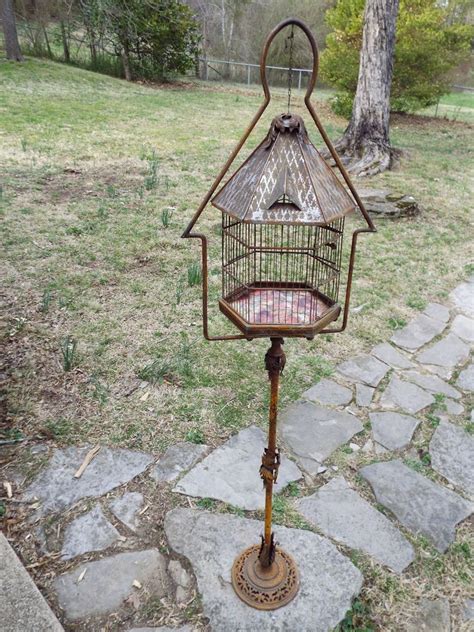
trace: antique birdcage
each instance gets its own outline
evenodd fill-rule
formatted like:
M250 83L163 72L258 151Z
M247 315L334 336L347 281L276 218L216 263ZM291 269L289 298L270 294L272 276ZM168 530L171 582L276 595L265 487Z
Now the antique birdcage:
M279 380L285 361L282 345L285 337L313 338L316 334L343 331L347 323L357 238L360 233L373 232L375 228L318 118L310 99L316 80L318 65L318 54L315 41L308 27L298 19L290 18L279 24L268 36L261 57L260 69L264 100L253 120L229 158L186 229L182 237L201 239L202 249L203 289L203 335L209 340L228 340L270 337L272 344L264 359L271 383L268 445L263 455L260 473L265 489L265 526L261 544L246 549L235 561L232 571L233 586L239 598L255 608L270 610L287 604L297 593L299 582L296 564L290 555L276 546L272 531L272 502L273 486L277 480L280 459L276 441L276 428ZM270 102L270 95L266 73L266 60L271 41L285 27L291 27L288 111L275 117L266 136L235 173L218 189L234 160ZM207 236L192 230L209 202L222 212L221 270L222 290L219 306L222 313L240 330L238 334L211 336L208 329L208 257ZM341 181L310 140L302 118L290 112L292 44L295 25L306 34L313 53L313 67L305 95L304 102L341 176ZM353 230L346 270L342 280L343 240L346 216L358 209L365 221L365 226ZM343 306L340 299L341 280L345 285ZM342 313L342 323L336 322Z
M249 337L262 336L305 336L310 338L340 315L338 299L345 215L355 210L356 205L309 139L302 118L288 113L275 117L266 138L212 200L212 204L222 211L222 297L219 304L222 312Z

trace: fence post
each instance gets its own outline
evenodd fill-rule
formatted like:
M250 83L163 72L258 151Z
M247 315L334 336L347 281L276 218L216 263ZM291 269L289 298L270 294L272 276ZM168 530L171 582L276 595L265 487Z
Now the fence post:
M249 64L247 66L247 85L250 85L251 72L251 68Z
M298 90L301 90L302 78L302 72L300 69L299 73L298 84Z
M208 68L208 63L206 58L205 63L205 80L208 81L208 75L209 77Z

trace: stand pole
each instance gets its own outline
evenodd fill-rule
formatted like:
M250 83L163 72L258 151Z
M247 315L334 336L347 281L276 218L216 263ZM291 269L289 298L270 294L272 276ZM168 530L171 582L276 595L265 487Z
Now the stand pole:
M250 606L262 610L272 610L288 604L297 594L299 587L299 574L294 560L288 553L275 544L272 528L272 502L273 486L277 479L280 462L279 450L276 446L276 437L279 379L284 367L286 358L282 348L283 339L275 336L271 341L271 347L266 353L265 364L270 380L270 398L268 446L265 448L260 469L260 476L263 481L265 490L265 516L264 533L259 544L253 545L241 552L234 561L231 575L233 588L240 599Z
M272 512L273 486L277 479L280 460L279 452L276 445L277 413L278 409L279 379L284 367L286 359L282 346L283 338L271 338L272 346L267 352L265 358L265 367L269 374L270 384L269 428L268 439L268 446L263 453L260 474L263 481L265 490L265 519L264 534L259 559L262 567L270 567L275 557L275 545L272 530Z

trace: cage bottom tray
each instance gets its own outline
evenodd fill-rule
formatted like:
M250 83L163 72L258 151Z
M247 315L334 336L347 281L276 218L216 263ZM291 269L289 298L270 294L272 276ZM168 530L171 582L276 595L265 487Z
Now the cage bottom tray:
M252 288L235 294L233 298L227 298L225 302L248 323L269 325L273 324L286 325L308 325L320 319L331 309L332 305L326 298L318 294L315 290L302 288L297 289Z

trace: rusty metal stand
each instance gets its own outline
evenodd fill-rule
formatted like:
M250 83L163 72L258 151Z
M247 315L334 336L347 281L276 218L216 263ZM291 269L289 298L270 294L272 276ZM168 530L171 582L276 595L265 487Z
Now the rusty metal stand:
M277 479L280 460L279 451L276 445L276 435L278 400L279 378L283 370L286 360L282 345L284 341L279 337L271 338L272 344L265 357L265 365L268 372L271 386L270 397L269 424L268 446L264 451L260 473L265 488L265 519L264 534L260 545L254 545L244 550L235 560L232 570L232 584L237 595L247 604L258 609L271 610L284 606L294 598L299 588L299 575L295 562L291 556L277 547L272 530L272 510L273 486Z

